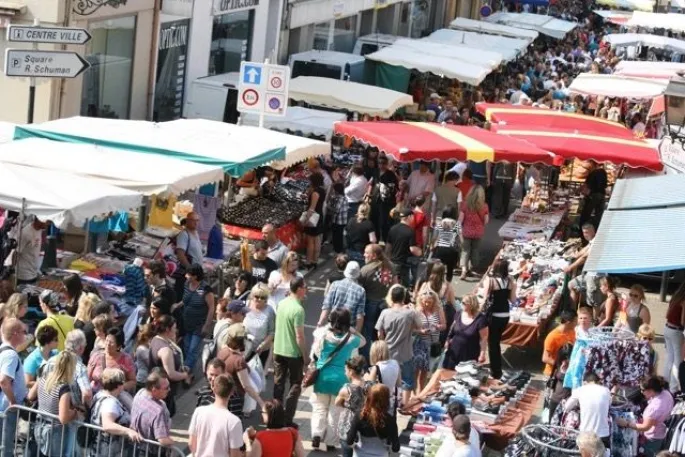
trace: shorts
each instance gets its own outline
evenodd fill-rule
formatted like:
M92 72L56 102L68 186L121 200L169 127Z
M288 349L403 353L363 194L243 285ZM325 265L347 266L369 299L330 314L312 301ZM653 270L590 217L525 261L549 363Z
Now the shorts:
M413 359L409 359L411 360L406 361L401 364L401 376L402 390L409 391L413 390L415 386L415 373Z

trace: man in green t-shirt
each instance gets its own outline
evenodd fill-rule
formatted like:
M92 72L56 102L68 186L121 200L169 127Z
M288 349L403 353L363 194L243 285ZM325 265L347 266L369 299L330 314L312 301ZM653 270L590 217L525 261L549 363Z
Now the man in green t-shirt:
M290 380L290 389L285 403L286 424L292 425L301 391L304 368L308 365L308 354L305 346L304 327L305 312L303 307L303 303L306 292L306 285L303 278L297 277L290 282L290 295L278 304L276 315L274 346L274 398L283 402L286 380Z

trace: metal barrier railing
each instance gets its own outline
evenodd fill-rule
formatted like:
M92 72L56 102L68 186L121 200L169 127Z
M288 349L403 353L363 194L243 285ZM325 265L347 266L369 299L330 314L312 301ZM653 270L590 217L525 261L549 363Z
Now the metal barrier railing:
M178 446L163 446L158 442L144 439L136 443L126 436L113 435L106 432L99 426L75 420L67 424L61 424L58 416L23 406L12 405L0 417L0 425L2 429L0 445L0 457L77 457L185 457L184 453Z

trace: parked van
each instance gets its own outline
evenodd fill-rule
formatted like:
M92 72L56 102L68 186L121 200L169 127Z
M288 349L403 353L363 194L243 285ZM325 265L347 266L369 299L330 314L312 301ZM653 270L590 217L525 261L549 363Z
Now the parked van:
M236 124L238 120L237 101L238 94L239 72L231 72L223 74L198 78L191 83L186 99L184 113L184 117L191 119L201 118Z
M311 76L322 77L340 80L350 80L354 82L363 82L364 76L364 66L365 60L363 56L352 54L333 51L323 51L314 50L291 55L289 61L289 65L291 69L291 78L295 78L299 76Z
M376 33L374 34L366 35L358 38L354 47L353 54L364 56L375 52L393 44L399 37L394 35L380 34Z

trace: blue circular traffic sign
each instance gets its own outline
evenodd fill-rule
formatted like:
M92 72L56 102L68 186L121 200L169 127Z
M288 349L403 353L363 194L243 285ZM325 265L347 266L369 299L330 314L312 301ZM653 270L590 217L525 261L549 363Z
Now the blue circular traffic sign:
M480 13L481 17L487 17L491 15L492 13L492 9L490 5L486 4L483 4L480 9Z
M280 100L276 97L273 97L269 99L268 104L271 109L276 110L280 108L281 104Z

